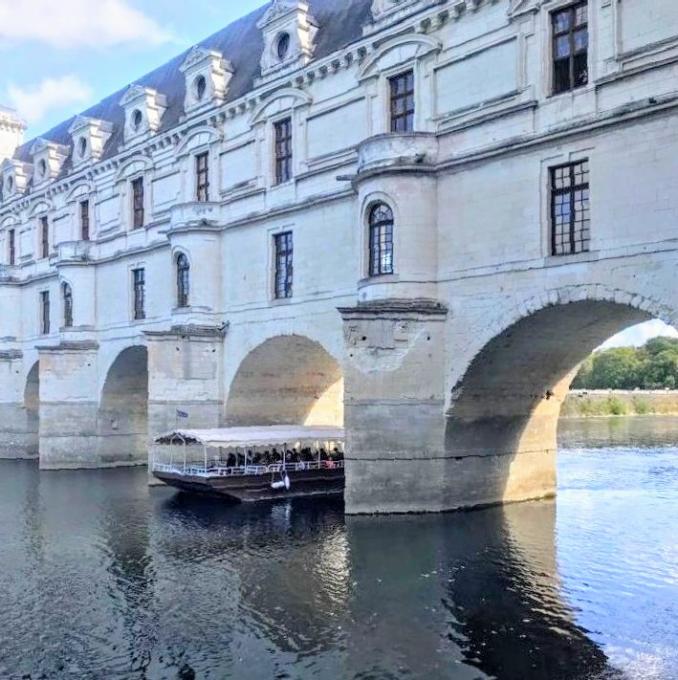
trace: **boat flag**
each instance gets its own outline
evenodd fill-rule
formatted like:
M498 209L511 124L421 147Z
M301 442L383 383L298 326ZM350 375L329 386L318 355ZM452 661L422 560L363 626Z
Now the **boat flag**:
M176 415L178 418L182 418L185 419L189 418L189 414L187 412L177 409L176 411Z

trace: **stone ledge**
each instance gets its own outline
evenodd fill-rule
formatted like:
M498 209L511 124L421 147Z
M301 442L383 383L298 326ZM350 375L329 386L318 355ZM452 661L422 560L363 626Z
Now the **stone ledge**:
M99 342L87 340L85 341L66 341L62 342L58 345L52 346L47 346L37 345L36 349L40 352L52 353L78 351L95 351L99 349Z
M230 323L225 323L221 326L204 326L191 324L185 325L175 325L166 331L144 331L144 335L152 339L187 337L208 338L218 338L223 339L227 334Z
M448 308L442 303L436 300L426 299L390 299L360 303L355 307L342 307L337 309L344 320L365 319L374 319L386 316L393 316L412 315L445 318L449 312Z

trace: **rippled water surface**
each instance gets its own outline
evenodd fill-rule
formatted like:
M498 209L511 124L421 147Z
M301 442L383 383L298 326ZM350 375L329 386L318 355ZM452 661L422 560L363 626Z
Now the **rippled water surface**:
M299 502L247 507L185 497L166 489L147 490L145 471L39 473L32 463L0 462L0 678L315 678L340 679L435 678L570 679L599 678L678 678L678 421L645 419L637 427L644 428L643 446L624 447L624 437L602 425L567 423L560 429L566 449L559 456L559 500L442 516L344 519L341 503Z

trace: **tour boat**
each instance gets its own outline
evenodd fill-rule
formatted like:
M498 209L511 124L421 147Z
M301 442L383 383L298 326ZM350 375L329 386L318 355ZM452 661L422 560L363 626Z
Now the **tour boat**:
M318 496L342 494L345 486L343 453L345 435L342 428L328 427L273 426L269 427L243 427L205 430L177 429L156 438L151 468L153 476L166 484L186 492L217 495L244 502L303 496ZM261 462L262 456L273 453L286 459L270 463ZM306 455L301 461L301 451Z

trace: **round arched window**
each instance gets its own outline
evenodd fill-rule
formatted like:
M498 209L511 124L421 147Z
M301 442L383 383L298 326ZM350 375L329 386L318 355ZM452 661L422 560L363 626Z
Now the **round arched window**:
M136 109L132 114L132 125L134 130L136 131L140 130L141 126L143 122L143 115L140 110Z
M290 37L289 33L283 33L278 37L277 44L277 55L279 60L283 61L288 55L290 47Z
M39 174L40 178L44 178L46 176L47 172L47 166L46 162L43 158L39 163Z
M394 222L393 212L387 204L381 202L372 206L369 213L369 276L389 275L394 273L394 254L393 244Z
M207 83L206 79L202 74L195 79L194 84L194 88L195 96L197 101L202 101L205 95L207 88Z
M86 154L87 150L87 140L84 136L79 139L78 148L79 154L81 158L84 158Z
M190 280L190 265L187 256L181 252L177 257L176 261L177 273L177 306L180 308L189 307Z
M8 192L11 192L13 190L14 182L13 177L11 176L9 176L7 180L7 188Z

